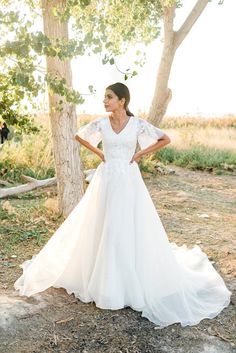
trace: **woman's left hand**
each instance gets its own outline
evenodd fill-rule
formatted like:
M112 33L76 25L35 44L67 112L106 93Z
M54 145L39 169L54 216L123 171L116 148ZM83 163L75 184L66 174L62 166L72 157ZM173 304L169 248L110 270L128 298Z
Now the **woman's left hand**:
M143 155L139 152L141 151L137 152L133 155L133 156L130 162L130 163L137 162L137 164L140 160L142 156Z

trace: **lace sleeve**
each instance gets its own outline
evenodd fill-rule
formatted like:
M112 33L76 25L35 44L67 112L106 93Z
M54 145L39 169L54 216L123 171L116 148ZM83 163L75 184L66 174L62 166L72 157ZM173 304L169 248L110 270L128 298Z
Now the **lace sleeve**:
M77 135L88 142L95 147L97 147L97 146L102 139L101 130L101 118L100 118L80 127L76 134Z
M138 119L138 142L139 144L141 149L144 149L154 143L163 136L164 136L164 132L160 129L151 124L146 121L142 119Z

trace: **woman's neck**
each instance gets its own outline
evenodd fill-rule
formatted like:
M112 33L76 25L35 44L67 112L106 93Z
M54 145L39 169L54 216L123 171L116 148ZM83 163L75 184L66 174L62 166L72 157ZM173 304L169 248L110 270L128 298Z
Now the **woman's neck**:
M121 123L127 120L130 117L128 117L125 109L121 109L123 110L117 110L112 112L110 116L110 118L111 118L113 122L117 123Z

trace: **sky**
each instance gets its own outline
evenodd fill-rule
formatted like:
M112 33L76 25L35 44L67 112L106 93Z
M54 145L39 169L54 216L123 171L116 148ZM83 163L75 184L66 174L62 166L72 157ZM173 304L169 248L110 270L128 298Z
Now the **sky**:
M169 87L172 91L172 99L168 107L166 115L176 116L180 115L219 116L231 114L236 115L236 25L235 17L236 11L236 0L224 0L223 5L217 5L218 0L209 3L176 53L170 76ZM131 95L130 110L135 114L142 112L148 113L151 103L155 86L157 72L162 48L162 36L144 49L147 57L145 66L138 69L138 75L124 82L123 74L118 72L114 65L102 65L99 55L81 57L72 61L74 88L85 94L88 93L88 86L92 84L96 90L96 94L92 96L85 96L86 102L78 108L78 113L97 114L104 113L103 101L104 91L108 85L118 81L123 82L129 87ZM183 0L184 6L176 11L175 30L179 28L187 15L197 0ZM133 64L136 47L132 49L117 60L119 68L125 70Z

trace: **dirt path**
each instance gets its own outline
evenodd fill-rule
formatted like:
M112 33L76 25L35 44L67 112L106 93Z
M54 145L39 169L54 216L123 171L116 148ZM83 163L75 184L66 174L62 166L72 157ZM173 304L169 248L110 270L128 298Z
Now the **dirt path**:
M236 290L236 264L235 260L236 242L236 176L216 176L205 173L189 172L175 167L176 174L163 176L145 176L145 181L151 194L170 239L180 245L185 243L189 247L197 243L205 252L225 279L229 289L233 292L232 303L216 318L212 320L205 320L195 327L182 327L176 324L161 330L146 319L141 317L141 313L128 308L120 310L102 310L96 307L93 303L85 304L71 296L67 295L63 289L51 289L32 298L26 298L18 297L11 287L21 271L18 267L8 267L1 265L0 270L1 279L0 300L0 353L44 353L55 352L68 353L72 352L85 353L229 353L236 352L236 322L235 318ZM16 265L23 261L16 259Z

